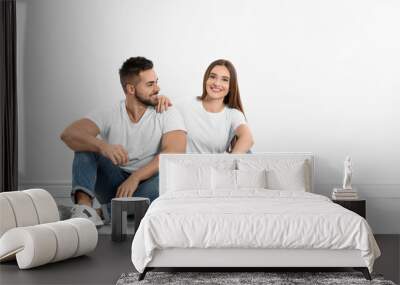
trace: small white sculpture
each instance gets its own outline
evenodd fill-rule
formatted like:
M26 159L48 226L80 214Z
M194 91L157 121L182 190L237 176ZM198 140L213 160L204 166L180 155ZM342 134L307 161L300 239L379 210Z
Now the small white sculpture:
M347 156L344 162L344 172L343 189L346 190L352 190L351 182L352 178L352 164L351 157L349 156Z

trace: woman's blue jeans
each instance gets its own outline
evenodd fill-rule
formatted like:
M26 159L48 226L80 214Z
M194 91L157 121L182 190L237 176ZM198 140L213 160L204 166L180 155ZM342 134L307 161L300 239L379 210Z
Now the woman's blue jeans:
M115 165L107 158L97 153L91 152L75 152L72 169L72 189L71 196L75 204L75 192L78 190L84 192L92 198L94 203L94 208L98 208L100 205L96 207L97 201L102 205L107 205L108 210L110 210L111 200L115 197L118 187L132 174ZM135 197L144 197L149 198L151 202L159 196L159 177L157 172L157 174L141 182L133 195Z

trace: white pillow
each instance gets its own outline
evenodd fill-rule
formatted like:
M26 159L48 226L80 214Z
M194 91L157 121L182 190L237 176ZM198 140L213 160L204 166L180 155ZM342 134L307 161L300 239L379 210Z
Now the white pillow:
M197 189L211 189L212 185L211 180L211 167L203 166L184 165L172 163L171 162L168 166L167 191L181 191Z
M223 189L228 190L226 189L232 190L236 190L237 186L236 177L236 170L224 169L217 169L213 167L212 170L212 187L214 190Z
M296 168L282 169L275 169L268 171L267 175L268 183L268 188L275 190L283 190L302 191L306 191L306 185L304 171L303 167L300 166Z
M218 191L223 189L232 191L236 190L240 188L267 188L267 172L265 169L261 170L228 170L218 169L212 168L212 181L213 189Z
M307 166L307 160L293 159L238 159L238 169L243 170L260 170L267 169L267 189L280 190L305 191L311 191L310 182L308 178L309 172Z
M237 178L237 187L240 188L268 188L267 179L267 173L266 169L262 169L264 170L236 170Z

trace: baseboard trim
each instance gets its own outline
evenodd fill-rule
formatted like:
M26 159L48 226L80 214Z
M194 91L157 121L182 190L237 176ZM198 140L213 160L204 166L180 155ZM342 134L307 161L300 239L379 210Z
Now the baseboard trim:
M42 188L48 191L56 198L69 198L72 187L71 183L69 182L58 181L44 182L40 182L34 181L36 182L23 182L19 184L19 190L22 190L34 188Z

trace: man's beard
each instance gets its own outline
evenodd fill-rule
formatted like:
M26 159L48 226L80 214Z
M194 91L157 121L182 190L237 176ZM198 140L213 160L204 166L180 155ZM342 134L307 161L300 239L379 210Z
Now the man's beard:
M141 94L140 96L137 92L135 95L135 96L138 101L147 106L155 106L157 104L157 100L153 100L149 98L144 98ZM154 93L156 94L152 94L151 96L158 95L158 93ZM157 98L156 96L155 98Z

